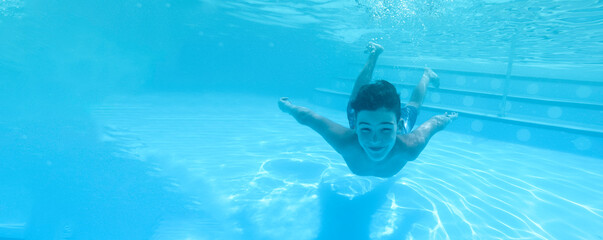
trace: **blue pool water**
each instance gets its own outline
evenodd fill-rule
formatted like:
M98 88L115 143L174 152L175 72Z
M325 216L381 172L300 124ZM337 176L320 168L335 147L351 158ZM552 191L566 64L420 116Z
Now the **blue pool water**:
M78 1L4 0L0 2L0 239L603 239L603 132L603 3L599 1L554 1L463 0L387 1L380 0L240 1L191 0L179 1ZM418 123L444 111L460 111L460 118L432 138L422 154L391 179L353 176L342 159L319 135L279 110L275 101L283 96L345 126L345 101L366 57L362 52L368 41L380 42L385 48L374 75L394 82L405 102L424 65L432 67L441 77L441 89L430 89Z
M156 166L155 174L172 178L171 191L183 193L193 198L190 211L198 214L190 219L167 219L162 221L154 234L167 238L205 237L211 239L313 239L318 236L324 239L446 239L495 238L552 239L601 238L602 208L601 194L603 175L599 170L603 165L599 159L540 149L446 132L437 135L417 161L408 164L400 174L390 180L352 175L341 158L318 135L279 112L274 106L274 98L221 94L201 96L173 96L167 97L147 96L114 100L96 108L93 114L101 125L109 127L103 141L119 143L130 156ZM346 112L326 109L308 104L323 114L344 124ZM210 105L202 104L207 101L217 101ZM266 110L258 113L256 106Z

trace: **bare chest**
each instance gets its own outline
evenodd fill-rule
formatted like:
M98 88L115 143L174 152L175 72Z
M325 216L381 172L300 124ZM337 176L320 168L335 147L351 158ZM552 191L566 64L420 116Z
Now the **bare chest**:
M393 153L387 156L384 160L377 162L371 160L360 146L356 147L358 148L351 149L342 155L347 164L349 168L354 174L362 176L390 177L398 173L404 166L407 162L401 154Z

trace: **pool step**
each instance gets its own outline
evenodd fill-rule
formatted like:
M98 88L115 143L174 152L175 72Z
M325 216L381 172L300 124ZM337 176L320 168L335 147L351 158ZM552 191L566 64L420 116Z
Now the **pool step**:
M597 103L578 101L574 101L553 99L537 97L527 97L515 95L507 95L507 100L512 100L546 105L561 106L573 107L582 108L587 108L600 111L603 110L603 104ZM478 91L465 90L449 88L437 88L429 87L431 92L439 92L455 94L464 95L468 95L484 97L498 97L502 98L503 94ZM417 85L409 84L393 84L405 88L413 88Z
M538 65L513 62L510 73L508 70L508 62L492 62L482 61L474 62L463 60L441 59L411 58L406 58L398 56L381 56L377 68L386 68L397 71L401 70L406 71L424 71L424 66L428 66L437 73L450 73L467 76L484 76L505 78L508 72L512 78L522 80L528 80L539 79L537 81L569 83L585 85L603 86L603 70L600 65L578 66L563 64L556 64ZM349 64L357 67L354 69L361 69L365 63L358 61L354 61ZM403 66L399 63L405 63Z
M582 127L578 127L566 124L560 124L541 121L523 119L505 116L506 117L499 116L495 114L491 114L483 113L461 109L423 104L422 108L428 110L446 112L457 112L461 115L470 116L476 118L484 119L532 127L536 127L569 132L585 135L599 137L603 137L603 130L594 128ZM349 98L350 94L348 93L322 88L315 88L315 91L326 94ZM603 105L584 103L566 103L563 104L577 104L581 106L603 109ZM550 102L552 101L541 99L525 99L525 101L541 101ZM439 89L439 91L456 91L466 93L471 91L465 91L445 89ZM554 102L558 104L560 101L555 100Z

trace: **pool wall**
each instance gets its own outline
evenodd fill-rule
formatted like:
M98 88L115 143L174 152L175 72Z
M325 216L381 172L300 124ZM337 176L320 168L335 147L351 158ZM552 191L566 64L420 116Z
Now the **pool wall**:
M429 64L441 78L440 89L429 88L418 122L423 122L433 115L453 111L459 112L460 118L449 126L449 130L487 139L495 139L596 157L603 158L603 150L597 146L603 146L603 83L596 69L580 69L557 66L515 66L510 69L502 63L479 63L469 64L465 62L443 61L433 61ZM389 80L397 87L403 102L408 100L423 71L423 67L413 66L417 61L408 59L409 65L396 65L391 62L400 61L393 58L385 58L376 69L373 78ZM343 76L335 76L336 81L325 84L315 89L313 102L344 110L357 74L351 71ZM350 69L362 69L362 63L350 63Z

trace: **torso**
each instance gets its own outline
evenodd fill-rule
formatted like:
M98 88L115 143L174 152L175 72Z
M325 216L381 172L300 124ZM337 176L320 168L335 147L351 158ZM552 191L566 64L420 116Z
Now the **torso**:
M390 177L398 173L405 165L409 161L414 160L405 152L406 147L403 141L398 138L392 150L384 160L377 162L371 161L359 143L356 136L353 140L351 139L347 147L341 153L348 166L353 173L357 175L363 176Z

